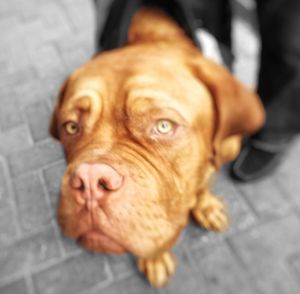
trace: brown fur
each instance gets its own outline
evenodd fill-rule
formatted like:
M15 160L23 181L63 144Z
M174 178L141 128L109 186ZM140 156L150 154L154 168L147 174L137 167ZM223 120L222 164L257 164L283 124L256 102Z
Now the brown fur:
M228 227L228 219L223 203L208 190L211 176L224 162L234 159L238 153L242 136L253 133L263 124L264 112L259 99L232 76L226 69L203 57L175 22L158 10L144 7L133 18L129 33L129 43L122 48L100 54L74 72L62 87L50 127L52 135L60 140L64 147L68 163L68 167L63 178L62 191L59 206L59 222L65 235L81 240L81 245L92 251L121 253L129 251L138 257L140 270L146 275L153 286L164 286L175 269L175 260L169 251L187 222L191 211L197 223L208 229L222 231ZM113 192L105 202L91 213L74 202L69 186L69 178L76 167L82 162L103 162L111 165L127 179L121 192ZM178 127L174 135L165 137L153 134L151 130L156 121L164 118L174 121ZM107 244L91 239L80 239L81 235L92 228L101 230L109 240ZM68 120L78 121L81 127L80 133L74 136L66 135L62 124Z

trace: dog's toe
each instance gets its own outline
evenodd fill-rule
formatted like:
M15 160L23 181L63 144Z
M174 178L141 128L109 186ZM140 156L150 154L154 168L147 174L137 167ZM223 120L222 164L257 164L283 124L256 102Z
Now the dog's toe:
M149 259L143 259L141 257L138 261L138 265L141 272L143 272L153 287L161 287L166 286L170 278L174 273L175 272L176 264L175 258L170 252L166 252L164 253L158 257Z
M229 221L225 206L223 202L219 199L213 195L209 195L199 201L197 205L193 210L193 215L196 221L203 227L210 230L221 232L225 231L229 226Z

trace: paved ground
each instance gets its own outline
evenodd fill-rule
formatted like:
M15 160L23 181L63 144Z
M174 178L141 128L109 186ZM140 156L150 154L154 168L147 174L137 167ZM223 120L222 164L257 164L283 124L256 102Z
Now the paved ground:
M152 290L137 271L132 257L127 255L117 257L91 254L82 250L75 244L61 236L55 219L55 208L59 191L59 180L65 167L61 147L51 139L47 132L48 120L58 88L64 79L71 71L90 57L93 52L94 19L90 2L85 0L60 0L50 1L28 0L0 0L0 200L0 294L31 294L122 293L126 294L157 293L184 294L205 293L221 294L250 293L295 294L300 292L300 199L299 194L300 140L295 142L278 172L266 180L252 184L237 184L228 179L225 169L220 175L214 189L228 201L232 218L232 227L228 233L220 235L204 231L192 224L186 229L175 250L179 261L178 272L167 289ZM243 58L237 67L243 79L251 83L253 79L248 66L255 67L249 63L251 44L239 48ZM250 29L239 19L240 38L245 38L245 32Z

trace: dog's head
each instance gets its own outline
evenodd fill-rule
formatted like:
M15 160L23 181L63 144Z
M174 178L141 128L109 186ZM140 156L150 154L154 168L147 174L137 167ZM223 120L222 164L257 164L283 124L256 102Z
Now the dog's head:
M74 72L62 87L51 124L51 134L63 143L68 165L62 183L62 191L59 206L59 222L65 234L80 241L81 245L92 251L118 253L129 252L141 257L147 257L169 248L174 242L187 221L190 209L195 205L197 195L207 182L211 166L217 166L221 163L220 148L222 140L232 135L253 132L262 124L263 113L257 98L232 77L225 69L204 58L197 50L189 46L185 48L176 48L175 44L141 42L126 47L101 54Z

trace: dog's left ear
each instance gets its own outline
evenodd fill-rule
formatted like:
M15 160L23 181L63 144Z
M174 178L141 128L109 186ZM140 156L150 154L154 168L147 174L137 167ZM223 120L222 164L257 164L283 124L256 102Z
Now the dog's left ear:
M59 135L57 121L57 116L58 110L61 106L68 86L69 79L66 79L61 87L61 88L58 94L56 105L54 111L50 120L49 128L49 132L55 139L59 140Z
M213 160L213 164L217 167L219 167L221 163L221 145L224 140L225 139L233 135L250 135L256 132L263 126L265 118L265 112L259 97L234 77L225 67L214 62L204 57L197 52L197 56L191 60L189 63L196 77L206 85L212 96L216 114L216 118L212 143L214 155Z

